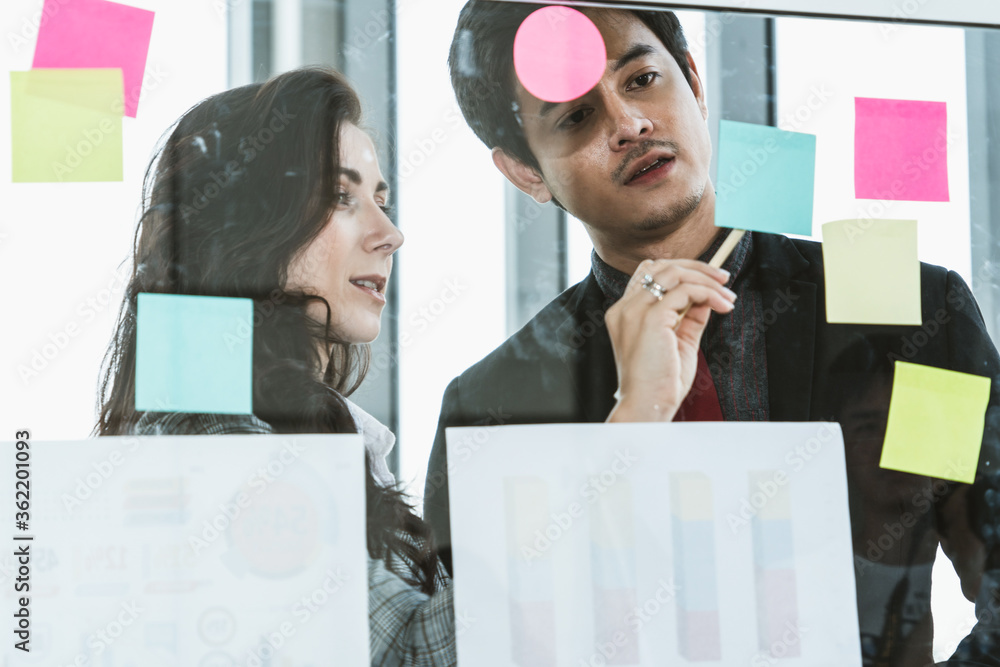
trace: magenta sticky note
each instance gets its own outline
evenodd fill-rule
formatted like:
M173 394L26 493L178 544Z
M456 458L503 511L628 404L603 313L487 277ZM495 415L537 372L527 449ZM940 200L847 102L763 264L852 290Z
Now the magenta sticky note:
M855 179L856 197L860 199L941 202L949 201L947 113L947 103L937 102L868 98L856 98L855 159Z
M45 19L41 21L32 68L120 68L123 74L124 88L124 113L132 118L136 116L153 24L154 12L104 0L45 0L42 15Z
M515 37L513 52L515 71L524 88L536 98L549 102L560 103L578 98L590 91L602 78L607 62L606 46L600 31L589 18L577 10L563 6L548 6L534 12L524 20Z

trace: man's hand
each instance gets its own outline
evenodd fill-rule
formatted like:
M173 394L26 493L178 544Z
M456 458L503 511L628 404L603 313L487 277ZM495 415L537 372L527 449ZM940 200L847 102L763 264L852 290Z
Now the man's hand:
M712 311L725 314L733 311L736 294L725 287L730 273L696 260L645 260L638 266L621 299L607 311L605 319L612 343L619 381L618 402L608 418L607 422L671 421L695 380L700 340ZM646 276L650 276L663 290L662 300L641 285ZM680 313L689 306L690 310L682 318Z

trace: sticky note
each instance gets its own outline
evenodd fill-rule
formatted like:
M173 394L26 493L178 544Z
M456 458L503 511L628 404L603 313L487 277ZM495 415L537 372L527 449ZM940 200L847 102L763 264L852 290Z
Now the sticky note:
M153 25L154 12L104 0L45 0L32 68L117 68L123 71L123 91L125 116L136 117Z
M816 150L816 139L814 135L785 131L772 127L722 120L720 122L716 215L715 226L764 232L812 235L812 227Z
M922 325L920 267L917 246L917 222L910 220L880 220L864 219L829 222L822 226L822 246L824 262L827 322L832 323L899 325Z
M855 182L856 198L863 199L944 202L949 202L947 112L947 103L867 98L856 98L855 155Z
M135 406L138 411L245 414L252 413L252 360L253 302L249 299L142 293L138 296Z
M591 90L601 80L607 64L606 46L601 33L589 18L577 10L562 6L549 6L535 11L525 19L516 34L513 49L513 56L515 71L524 88L536 98L549 102L559 103L577 99Z
M984 430L984 421L991 388L990 378L897 361L895 371L887 428L880 464L884 468L967 483L974 481Z
M116 69L44 69L10 73L11 93L11 134L12 178L13 182L86 182L123 180L122 105L122 72Z

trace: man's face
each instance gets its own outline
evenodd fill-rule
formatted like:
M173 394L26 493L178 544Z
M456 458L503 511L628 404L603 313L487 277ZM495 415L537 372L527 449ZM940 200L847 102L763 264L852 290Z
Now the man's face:
M703 202L702 198L708 187L711 145L706 123L707 113L700 79L692 69L693 85L689 84L670 52L648 27L630 12L612 10L588 10L588 14L604 37L609 60L601 82L582 98L555 105L538 100L518 84L517 97L526 138L541 167L541 179L532 195L545 202L552 195L571 213L600 234L626 234L639 238L667 234L678 228Z

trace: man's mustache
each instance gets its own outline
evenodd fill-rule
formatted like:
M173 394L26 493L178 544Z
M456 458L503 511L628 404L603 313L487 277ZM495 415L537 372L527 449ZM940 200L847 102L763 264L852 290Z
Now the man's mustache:
M616 184L621 182L624 175L631 165L637 160L641 158L655 148L666 148L676 155L680 155L680 148L675 142L664 140L646 140L634 148L623 158L621 163L612 174L612 179Z

